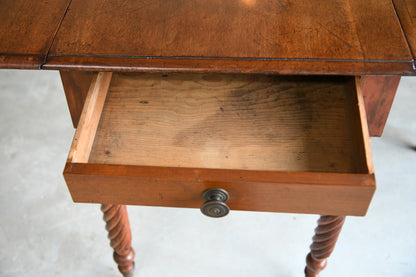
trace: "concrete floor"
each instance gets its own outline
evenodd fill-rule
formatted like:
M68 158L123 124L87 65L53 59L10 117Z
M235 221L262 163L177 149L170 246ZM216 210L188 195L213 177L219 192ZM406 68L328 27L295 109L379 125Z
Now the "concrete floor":
M20 71L0 70L0 248L0 276L118 276L116 267L112 260L112 251L108 243L99 205L87 204L73 204L62 176L62 172L74 132L71 122L58 72ZM317 216L311 215L235 212L222 219L211 219L201 215L198 210L128 206L133 235L133 246L136 251L136 276L152 277L179 276L188 277L229 276L294 277L303 275L304 262L314 229ZM335 251L329 260L328 267L320 276L371 276L416 276L416 185L416 78L403 78L400 85L383 137L373 139L372 145L378 188L366 217L348 217Z

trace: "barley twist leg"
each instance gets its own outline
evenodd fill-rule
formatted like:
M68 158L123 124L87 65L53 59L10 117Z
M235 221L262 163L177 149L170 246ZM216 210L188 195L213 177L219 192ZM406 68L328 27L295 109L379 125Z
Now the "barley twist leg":
M104 204L101 206L101 210L104 214L103 218L106 223L106 230L109 232L108 237L110 240L110 244L114 251L113 257L118 266L119 271L126 277L129 276L133 276L134 266L134 258L135 254L133 249L131 246L131 233L127 210L125 205L118 205Z
M327 263L327 258L330 256L334 249L343 225L345 220L345 216L321 216L318 222L318 226L315 230L315 234L313 238L313 242L310 247L311 251L307 256L306 260L305 277L315 277L326 267Z

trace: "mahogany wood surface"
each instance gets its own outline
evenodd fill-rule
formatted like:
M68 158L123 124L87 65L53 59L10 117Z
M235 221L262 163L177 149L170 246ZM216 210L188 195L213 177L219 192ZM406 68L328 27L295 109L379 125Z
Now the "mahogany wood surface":
M44 0L29 1L25 0L0 0L0 68L16 68L39 69L41 65L45 62L46 56L65 13L70 0L56 0L52 1Z
M400 80L400 76L363 76L360 80L360 84L363 94L367 117L370 136L381 136L389 114Z
M345 216L321 216L318 222L318 226L315 230L315 234L313 238L313 242L310 247L311 251L307 256L307 260L306 258L307 265L305 269L305 277L314 277L318 276L321 271L326 267L327 263L327 258L330 256L334 249L343 225L345 220Z
M416 0L393 0L396 10L407 40L410 46L413 55L414 61L414 67L416 70L415 58L416 60Z
M64 174L74 202L90 202L199 208L203 201L201 193L208 188L221 187L230 193L229 205L231 209L261 211L314 213L329 213L337 215L364 215L375 189L373 169L368 141L367 128L360 89L354 94L355 86L352 78L328 78L327 82L319 78L310 78L303 83L295 82L295 86L282 77L266 76L254 78L250 76L209 75L189 78L189 74L166 77L157 74L153 79L147 74L115 74L104 108L115 109L107 120L104 111L99 124L109 124L109 130L95 136L87 128L85 136L82 126L93 126L89 123L84 124L83 118L98 120L90 109L101 109L101 101L91 100L103 98L98 95L88 97L70 153ZM248 145L273 146L273 140L282 137L296 127L296 121L289 121L290 117L274 118L271 126L262 114L262 109L269 107L273 113L292 115L301 122L303 117L292 112L301 107L316 116L306 117L320 121L331 133L329 139L325 141L324 129L318 126L298 130L300 134L314 134L314 129L318 130L315 136L310 137L299 145L295 138L279 141L286 145L289 153L278 153L284 157L296 156L297 162L279 165L269 161L262 161L261 157L268 157L270 149L259 148L258 153L252 152L253 164L247 163L246 168L240 159L233 160L233 152L227 157L233 162L228 164L224 155L210 157L219 160L218 167L197 163L197 169L186 163L187 147L194 147L197 153L202 137L207 139L206 154L219 145L227 145L227 133L236 146L247 141ZM152 145L151 141L140 141L141 137L146 137L146 133L123 136L122 132L132 128L136 130L146 130L146 124L138 121L142 117L150 121L150 129L155 132L151 137L155 140L168 139L171 134L162 132L166 128L177 135L187 129L174 121L163 122L170 117L151 117L159 114L168 114L173 119L179 115L192 122L194 114L207 119L205 123L195 120L195 124L203 131L205 127L213 127L200 136L197 129L184 136L176 151L184 154L185 158L176 158L168 163L158 163L175 151L164 149L166 154L154 159L146 148ZM352 119L340 129L349 129L351 140L345 142L341 156L350 155L356 163L353 167L337 165L339 159L314 168L316 162L308 163L308 152L304 145L311 143L311 158L317 154L325 161L326 156L318 153L342 139L343 132L332 130L345 116ZM282 123L280 133L263 141L252 133L241 131L246 127L260 133L264 130L273 133L273 125ZM322 99L314 103L314 92L311 88L318 90L332 101L329 105ZM100 150L99 141L106 132L114 139ZM227 125L222 131L220 120L224 113L236 126ZM237 120L239 116L244 117L244 121L258 123L262 128L256 128L255 124L248 126ZM273 109L273 104L279 101L279 96L287 108ZM234 96L229 99L215 92L227 90ZM344 108L344 114L336 115L333 110L334 106ZM148 157L154 161L146 164L146 159L135 160L140 154ZM127 147L122 159L117 158L117 152ZM326 119L325 114L313 113L322 109L332 116ZM128 98L115 93L119 90L132 95ZM186 99L182 99L176 86L182 88ZM136 108L148 111L141 115L134 112ZM249 101L253 97L261 104L257 105ZM102 91L91 86L90 93ZM240 142L234 132L243 134ZM134 115L124 120L125 112ZM158 89L145 94L152 86ZM117 119L119 112L123 113L122 120ZM259 90L268 97L255 94ZM298 98L286 97L290 94L296 94ZM325 145L320 146L318 141L323 139ZM159 105L156 100L163 100L164 105ZM224 149L217 149L219 153L225 153ZM116 147L116 152L106 146ZM91 141L95 139L94 145L91 150ZM205 97L199 97L206 89ZM103 83L96 82L99 88ZM176 92L171 96L168 91ZM169 124L177 128L170 129ZM204 100L199 105L198 99ZM355 145L348 150L350 144Z
M388 0L285 1L226 0L168 1L164 0L150 1L92 1L73 0L53 44L45 68L55 69L116 70L136 70L141 71L158 70L181 71L252 72L274 72L286 74L415 74L411 55L392 2Z
M61 70L60 75L63 86L65 93L74 128L76 128L82 111L83 106L93 79L97 73L88 71L67 71Z
M380 75L389 75L393 74L408 75L416 74L413 70L412 61L380 62L365 63L359 60L355 61L334 60L329 61L317 60L290 60L286 59L276 60L264 59L260 60L252 59L213 59L193 58L189 59L173 58L140 58L118 57L103 57L93 56L89 57L79 56L52 56L48 55L48 63L43 66L44 69L57 70L77 70L100 71L108 71L112 72L121 71L154 72L167 72L234 73L278 73L284 75L310 75L314 74L325 75L363 75L367 74Z
M129 220L126 206L122 205L102 204L101 209L104 215L103 218L106 223L106 230L109 232L108 237L110 240L110 244L114 251L113 257L118 266L119 271L126 277L132 277L134 270L134 260L135 254L134 250L131 246L131 242L132 238Z

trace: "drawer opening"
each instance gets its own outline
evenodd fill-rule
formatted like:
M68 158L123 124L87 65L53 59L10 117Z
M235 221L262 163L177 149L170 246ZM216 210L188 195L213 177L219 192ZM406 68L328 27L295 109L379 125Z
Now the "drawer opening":
M360 196L366 203L361 206L361 215L368 205L375 188L374 173L368 139L368 133L361 93L352 77L343 77L210 74L156 73L99 73L91 86L65 168L67 183L69 175L79 174L132 177L143 178L142 182L159 183L168 180L169 185L164 189L173 189L178 182L196 182L198 190L219 184L231 187L232 195L237 180L255 188L257 184L293 184L293 188L303 186L309 190L318 185L324 191L331 185L338 188L345 186L352 188L362 187L365 194ZM131 200L125 201L119 198L118 202L132 205ZM103 202L86 198L80 202ZM151 189L152 185L142 185L139 181L138 185ZM159 206L164 201L160 199L154 203ZM184 207L189 204L177 204Z

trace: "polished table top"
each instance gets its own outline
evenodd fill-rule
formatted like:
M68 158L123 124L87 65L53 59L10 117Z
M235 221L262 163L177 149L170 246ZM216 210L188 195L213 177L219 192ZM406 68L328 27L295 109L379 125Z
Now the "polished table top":
M314 1L264 0L222 0L168 1L164 0L134 1L62 0L50 1L0 0L0 68L30 68L129 71L175 71L210 72L304 74L371 75L416 75L414 56L416 51L416 0L322 0Z

